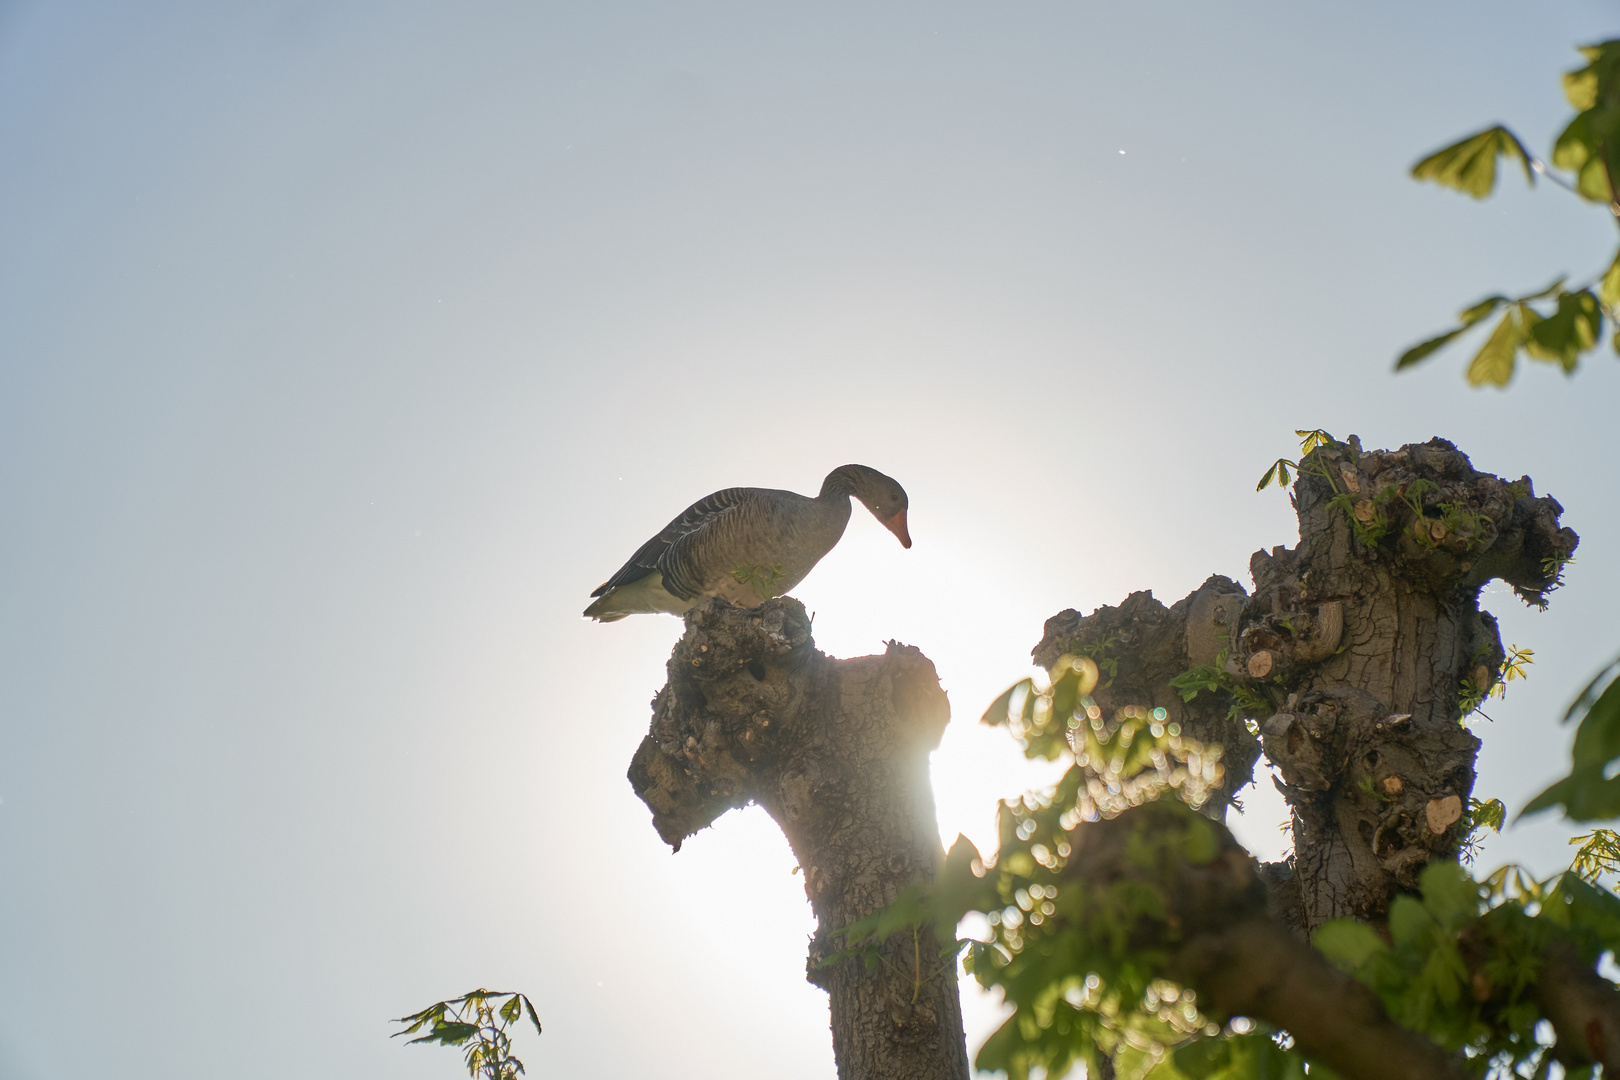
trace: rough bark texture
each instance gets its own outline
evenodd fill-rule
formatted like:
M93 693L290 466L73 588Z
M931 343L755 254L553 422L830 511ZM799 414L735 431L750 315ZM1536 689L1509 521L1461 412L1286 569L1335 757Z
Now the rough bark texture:
M1557 519L1563 510L1554 499L1535 497L1528 477L1514 482L1478 472L1451 443L1437 439L1391 451L1364 452L1353 439L1314 450L1303 463L1293 494L1300 521L1300 544L1253 556L1254 596L1217 577L1168 610L1143 592L1085 618L1068 610L1050 619L1034 657L1048 664L1062 652L1117 647L1119 660L1114 684L1094 695L1165 706L1196 739L1224 744L1230 790L1247 782L1254 757L1251 738L1209 694L1180 714L1168 680L1188 668L1221 657L1229 678L1269 704L1255 715L1266 757L1278 767L1292 812L1294 859L1264 868L1274 920L1306 933L1330 919L1349 916L1379 922L1396 890L1414 890L1423 865L1454 854L1467 830L1478 740L1460 724L1463 697L1487 692L1504 656L1494 617L1478 608L1479 591L1489 580L1506 580L1528 601L1540 603L1578 541Z
M660 836L678 852L681 842L732 808L758 802L780 826L799 861L819 928L809 950L809 979L829 992L835 1058L841 1080L944 1080L969 1076L954 965L930 934L885 943L886 963L869 968L852 959L821 967L839 929L891 903L910 883L932 880L942 859L927 763L950 715L932 664L914 648L891 643L884 655L837 660L815 650L803 605L783 597L749 610L711 600L687 613L685 634L669 658L667 684L655 698L651 730L634 757L628 777L651 811Z
M1265 688L1282 708L1262 724L1265 753L1280 769L1293 816L1299 922L1307 931L1342 915L1380 920L1396 889L1413 889L1424 864L1453 854L1466 832L1478 740L1460 725L1463 696L1488 690L1504 655L1494 618L1477 606L1480 588L1494 578L1503 580L1537 601L1578 543L1574 531L1559 526L1559 503L1534 496L1528 477L1514 483L1477 471L1454 445L1438 439L1388 452L1363 453L1355 442L1316 450L1294 489L1302 539L1297 549L1258 553L1250 562L1257 592L1245 615L1232 667ZM1303 645L1325 626L1337 626L1338 646L1326 656Z

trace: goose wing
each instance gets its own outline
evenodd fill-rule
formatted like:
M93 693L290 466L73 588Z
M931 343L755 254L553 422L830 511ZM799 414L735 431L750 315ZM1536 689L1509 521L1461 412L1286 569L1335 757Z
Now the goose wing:
M641 547L611 578L590 595L596 597L662 570L661 563L677 543L699 533L720 517L746 504L758 494L755 489L738 487L725 489L709 495L690 506ZM693 598L665 573L664 588L684 601Z

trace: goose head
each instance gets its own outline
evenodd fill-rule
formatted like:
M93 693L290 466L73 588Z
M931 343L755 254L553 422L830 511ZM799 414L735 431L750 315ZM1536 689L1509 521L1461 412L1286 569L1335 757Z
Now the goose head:
M881 524L897 537L902 546L909 549L911 545L907 524L908 497L899 483L881 472L863 465L844 465L827 476L822 489L822 497L852 496L868 509Z

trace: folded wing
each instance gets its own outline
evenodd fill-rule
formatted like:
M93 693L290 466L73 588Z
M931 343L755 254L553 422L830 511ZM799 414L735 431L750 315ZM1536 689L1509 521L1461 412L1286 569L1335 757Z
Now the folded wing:
M680 584L680 574L667 573L664 561L677 542L704 528L721 516L742 506L751 498L758 498L759 492L755 489L738 487L725 489L709 495L690 506L635 552L623 567L592 593L591 597L601 597L611 590L630 584L657 572L663 574L663 589L683 600L692 600L696 594Z

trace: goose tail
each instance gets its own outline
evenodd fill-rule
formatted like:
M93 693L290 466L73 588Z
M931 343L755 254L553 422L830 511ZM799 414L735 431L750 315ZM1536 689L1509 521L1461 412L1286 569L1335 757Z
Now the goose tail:
M583 615L594 620L605 623L621 620L627 616L629 612L612 609L610 602L613 598L613 591L609 590L584 610Z

